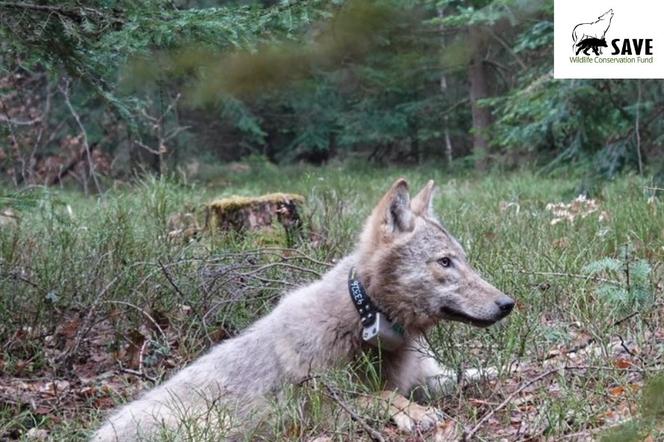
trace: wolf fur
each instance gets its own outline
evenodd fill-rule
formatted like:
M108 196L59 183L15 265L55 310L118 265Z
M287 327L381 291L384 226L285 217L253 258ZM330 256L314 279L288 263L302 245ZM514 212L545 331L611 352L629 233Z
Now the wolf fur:
M393 417L400 429L409 430L436 422L436 411L410 402L404 397L421 388L433 394L442 394L456 376L441 367L430 355L422 338L426 330L441 320L458 320L485 327L509 314L514 302L482 278L468 263L462 247L440 223L432 213L433 181L429 182L411 202L406 181L399 178L383 197L367 219L356 250L342 260L319 280L286 294L273 311L255 323L238 336L222 343L165 382L112 414L91 439L96 442L154 439L164 429L178 431L183 412L205 422L212 420L220 427L246 423L249 416L258 412L288 384L296 384L315 374L351 361L368 348L361 339L362 323L346 289L349 270L354 267L373 302L394 322L400 323L405 329L406 343L396 351L382 353L386 390L378 395L399 412ZM208 413L211 404L221 404L229 410L228 415L211 418Z

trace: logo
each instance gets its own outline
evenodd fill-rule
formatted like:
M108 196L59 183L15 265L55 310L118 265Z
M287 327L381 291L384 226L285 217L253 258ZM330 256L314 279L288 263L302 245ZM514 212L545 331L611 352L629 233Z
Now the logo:
M649 0L554 0L554 78L664 78L664 37L664 27L660 22L664 12L664 2L655 2Z
M581 52L586 56L590 56L591 49L596 56L602 55L602 48L608 48L606 36L614 16L613 9L609 9L608 11L598 17L596 21L588 23L581 23L575 26L572 32L573 48L575 51L575 56L579 56ZM652 63L654 59L652 51L653 47L653 38L615 38L611 40L612 51L610 55L628 56L637 55L636 59L625 61L627 62L648 63ZM572 62L591 62L590 58L582 57L578 59L572 59ZM594 58L593 62L603 62ZM651 56L649 59L645 56Z
M605 38L606 34L610 27L614 14L612 9L599 16L596 21L589 23L581 23L575 26L572 33L573 47L577 56L582 52L587 56L590 55L589 50L593 51L595 55L602 55L602 48L608 47Z

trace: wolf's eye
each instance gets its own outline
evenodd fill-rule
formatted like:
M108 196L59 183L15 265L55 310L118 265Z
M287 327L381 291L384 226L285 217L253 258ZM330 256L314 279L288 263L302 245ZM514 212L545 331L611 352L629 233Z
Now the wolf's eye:
M443 257L439 259L438 262L442 267L446 267L446 268L451 266L451 262L450 258L446 257Z

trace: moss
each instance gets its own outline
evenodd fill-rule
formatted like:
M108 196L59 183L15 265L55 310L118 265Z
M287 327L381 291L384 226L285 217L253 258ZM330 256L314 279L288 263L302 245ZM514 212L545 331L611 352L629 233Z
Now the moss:
M266 203L270 203L275 204L289 201L298 204L304 203L304 197L298 194L284 193L273 193L256 197L234 196L213 201L207 204L207 207L219 213L226 213L238 210L244 208Z

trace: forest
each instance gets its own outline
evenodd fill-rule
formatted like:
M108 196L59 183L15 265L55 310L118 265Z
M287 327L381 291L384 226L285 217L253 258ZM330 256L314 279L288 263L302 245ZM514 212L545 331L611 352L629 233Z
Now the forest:
M232 339L275 307L284 293L318 279L357 247L364 220L397 177L407 177L413 195L432 178L437 186L433 207L442 224L460 241L472 265L494 285L517 300L512 315L486 330L444 320L426 333L435 359L456 372L474 368L484 374L479 385L460 380L451 393L430 403L445 416L434 426L405 434L389 413L363 406L357 399L372 392L356 381L356 372L370 369L349 364L315 376L274 407L269 436L247 433L246 440L564 440L659 441L664 435L664 81L652 79L553 79L554 0L0 0L0 440L88 440L112 410L165 380L216 345ZM164 434L159 440L221 440L225 437L185 421L186 433Z

